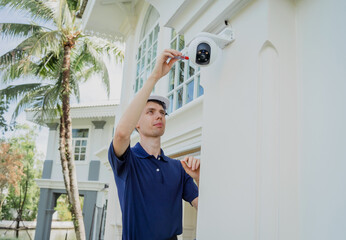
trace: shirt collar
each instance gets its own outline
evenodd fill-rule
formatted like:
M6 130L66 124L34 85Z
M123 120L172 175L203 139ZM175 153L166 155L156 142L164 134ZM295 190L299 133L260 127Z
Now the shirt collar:
M148 154L140 144L139 141L133 148L133 150L135 154L136 155L140 158L147 158L152 157L156 158L152 155ZM162 160L166 162L168 161L166 155L165 157L164 152L161 148L161 154L159 156Z

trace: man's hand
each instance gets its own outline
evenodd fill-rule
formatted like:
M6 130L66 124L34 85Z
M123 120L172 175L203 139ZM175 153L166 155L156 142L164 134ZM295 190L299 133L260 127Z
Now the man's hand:
M155 66L150 76L157 80L166 75L170 70L175 62L179 60L174 58L176 56L180 56L183 54L182 53L176 50L172 49L165 49L157 58ZM170 59L167 63L167 61L170 57Z
M197 183L197 185L199 185L200 167L200 160L195 158L191 156L188 156L183 159L185 160L181 160L181 163L187 174L189 174Z

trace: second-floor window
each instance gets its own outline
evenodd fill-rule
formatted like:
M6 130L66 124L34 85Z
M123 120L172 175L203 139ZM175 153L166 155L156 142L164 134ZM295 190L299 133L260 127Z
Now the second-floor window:
M86 157L88 144L88 137L89 129L73 129L72 132L72 143L74 160L77 161L86 161Z
M203 95L204 91L203 87L200 84L200 68L191 65L189 61L177 61L172 68L169 74L168 92L167 96L170 101L170 107L167 112L170 113L180 108L184 105ZM176 33L174 28L171 33L171 38L170 47L179 51L181 51L184 55L186 52L184 36Z
M138 92L141 88L153 69L156 61L158 40L159 28L158 20L159 16L158 12L152 7L150 7L147 13L142 29L140 42L136 57L136 78L134 88L134 93Z

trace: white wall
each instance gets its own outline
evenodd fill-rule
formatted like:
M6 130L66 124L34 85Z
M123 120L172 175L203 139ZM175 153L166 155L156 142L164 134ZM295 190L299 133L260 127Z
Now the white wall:
M346 176L345 172L346 166L346 154L345 150L346 134L345 124L346 120L345 96L346 84L346 70L345 66L346 60L346 30L345 26L346 20L346 1L340 0L302 0L297 2L298 56L298 73L300 96L300 153L299 157L300 163L300 206L301 220L300 227L302 240L327 240L331 239L336 240L346 239Z
M201 75L205 90L203 116L202 147L203 166L201 165L200 197L198 217L197 239L261 239L265 240L284 239L290 240L298 238L297 143L297 89L295 61L295 12L293 1L279 0L258 0L251 3L230 21L237 40L223 50L223 55L211 66L202 70Z

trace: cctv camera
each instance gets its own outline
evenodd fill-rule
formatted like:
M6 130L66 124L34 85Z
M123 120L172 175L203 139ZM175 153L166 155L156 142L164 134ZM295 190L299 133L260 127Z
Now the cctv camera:
M223 48L228 44L234 40L233 36L233 32L228 28L218 35L204 32L199 33L191 42L188 46L188 53L190 60L192 63L201 67L207 66L215 61L222 48Z

